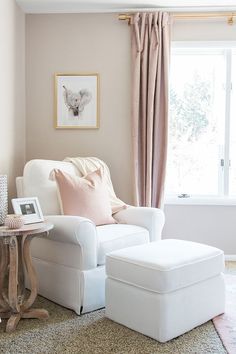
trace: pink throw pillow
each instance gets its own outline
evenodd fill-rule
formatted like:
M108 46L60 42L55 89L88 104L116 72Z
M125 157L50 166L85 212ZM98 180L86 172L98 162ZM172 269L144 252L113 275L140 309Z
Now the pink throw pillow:
M110 203L108 189L104 181L101 169L95 171L82 178L77 176L70 175L58 169L54 169L54 174L60 196L63 215L72 215L85 217L93 221L97 225L112 224L116 222L112 215L112 211Z

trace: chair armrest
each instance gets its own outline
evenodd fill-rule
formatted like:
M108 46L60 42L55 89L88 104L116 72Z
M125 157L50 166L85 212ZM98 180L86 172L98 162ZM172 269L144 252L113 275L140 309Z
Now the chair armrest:
M52 215L48 216L45 216L45 220L51 222L55 227L50 231L49 235L49 239L64 243L68 243L80 246L82 255L81 266L83 270L93 269L97 267L97 244L96 227L94 223L89 219L77 216L57 215Z
M161 209L148 207L132 207L132 206L120 211L112 216L120 223L130 224L140 226L145 228L149 231L150 241L156 241L161 239L161 235L165 220L165 217L163 212Z

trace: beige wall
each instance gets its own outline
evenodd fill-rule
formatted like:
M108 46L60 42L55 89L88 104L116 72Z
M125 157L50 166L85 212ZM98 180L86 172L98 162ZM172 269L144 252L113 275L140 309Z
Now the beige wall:
M25 16L15 3L15 0L1 0L0 3L0 90L0 174L8 174L10 197L15 196L15 177L21 174L25 159L25 69Z
M110 168L115 189L120 198L130 203L132 199L131 164L131 158L130 91L130 46L129 27L125 24L118 21L116 14L65 14L61 15L26 15L26 44L27 110L26 146L27 160L35 158L62 159L68 156L96 156L106 161ZM53 128L54 108L54 76L55 72L66 73L81 73L98 72L100 76L100 130L57 130Z

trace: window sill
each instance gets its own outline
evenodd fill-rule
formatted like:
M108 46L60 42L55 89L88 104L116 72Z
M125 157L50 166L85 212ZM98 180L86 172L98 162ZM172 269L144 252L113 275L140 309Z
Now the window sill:
M236 198L232 198L210 197L209 198L197 197L181 198L175 197L166 197L164 201L165 206L166 205L199 205L206 206L204 205L224 206L236 206Z

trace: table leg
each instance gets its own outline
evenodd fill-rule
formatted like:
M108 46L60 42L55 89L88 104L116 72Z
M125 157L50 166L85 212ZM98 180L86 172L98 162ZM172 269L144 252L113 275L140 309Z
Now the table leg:
M8 270L8 245L3 241L5 240L1 238L0 241L0 312L2 313L8 311L9 311L10 308L7 301L4 298L5 284L5 280L7 276Z
M14 331L21 317L20 311L20 307L18 301L18 244L16 236L12 236L10 239L9 244L9 255L10 259L9 270L9 282L8 293L9 305L11 309L11 315L7 323L6 330L6 332L9 332Z
M30 243L33 236L28 235L24 235L24 237L20 237L12 236L5 239L0 239L0 316L2 318L8 318L6 329L6 332L11 332L15 330L17 325L21 318L32 318L45 319L49 317L49 315L47 311L43 309L30 309L37 296L38 286L36 273L34 269L30 252ZM31 293L27 300L25 300L25 286L24 281L23 262L29 277L31 288ZM5 281L8 276L8 295L5 291Z
M47 311L43 309L30 309L30 308L33 304L37 296L38 289L38 285L37 276L33 265L31 256L30 251L30 243L32 238L33 237L30 236L26 237L26 238L24 242L23 249L23 255L24 261L28 275L31 287L31 292L29 297L23 304L21 308L22 314L22 318L45 318L45 319L49 317L48 311Z
M16 329L17 325L21 318L21 314L19 313L15 313L17 314L12 314L9 319L7 323L6 329L6 333L7 331L8 333L14 331Z
M21 306L24 301L25 295L25 279L24 275L23 256L23 249L24 245L25 237L17 237L18 245L18 302Z
M35 300L37 296L38 289L38 285L36 273L33 265L32 262L30 251L30 246L31 238L29 235L25 240L23 247L23 253L24 263L26 268L30 283L31 287L31 292L29 297L24 303L22 307L24 311L31 307Z
M18 302L18 244L16 236L12 236L10 239L9 248L10 261L9 276L9 292L8 296L9 300L9 304L12 310L17 314L20 310Z
M48 319L49 317L48 311L44 309L28 309L30 310L26 310L24 313L23 312L21 317L24 318L31 318L44 319Z

